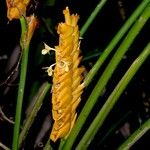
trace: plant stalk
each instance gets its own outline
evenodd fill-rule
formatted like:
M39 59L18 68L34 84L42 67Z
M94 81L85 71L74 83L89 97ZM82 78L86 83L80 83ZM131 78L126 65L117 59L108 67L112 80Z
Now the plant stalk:
M18 91L17 100L16 108L15 121L14 129L13 133L13 137L12 150L18 150L18 142L20 127L21 117L22 111L22 107L24 92L26 79L27 69L28 59L29 45L25 45L24 36L26 36L27 30L27 26L26 21L24 17L21 17L20 19L22 35L21 36L20 44L22 49L22 57L21 61L20 76Z
M126 87L134 76L138 70L144 62L146 59L150 54L150 43L149 43L139 56L132 64L120 81L115 88L111 94L108 98L107 100L90 126L86 132L83 137L80 141L77 147L78 150L86 149L92 140L99 129L100 128L107 117L109 113L113 108L113 107L116 103Z
M85 80L85 83L87 87L91 82L93 78L104 62L109 55L115 47L117 44L125 34L137 18L145 8L150 1L150 0L145 0L141 2L141 3L136 9L133 13L125 23L114 37L108 45L104 50L97 61L88 74Z
M108 0L100 0L100 1L97 5L95 9L93 10L91 14L88 18L84 25L83 26L80 31L80 36L82 37L85 33L94 20L98 14L100 12L107 1Z
M140 127L132 134L131 135L118 149L119 150L125 150L130 149L132 145L138 141L150 128L150 119L146 120L148 121L144 121L146 122L142 124L141 127Z
M47 144L46 142L45 146L43 150L53 150L50 144L50 140L48 138Z

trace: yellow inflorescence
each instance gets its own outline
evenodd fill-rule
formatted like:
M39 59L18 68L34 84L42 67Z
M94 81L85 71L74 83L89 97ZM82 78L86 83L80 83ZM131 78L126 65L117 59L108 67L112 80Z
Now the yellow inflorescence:
M70 13L68 7L65 7L67 8L63 11L65 18L65 22L58 25L58 29L57 31L59 35L59 45L55 47L56 51L56 63L55 68L53 72L53 76L52 97L52 111L54 122L54 124L50 136L51 140L55 142L58 138L63 138L67 136L70 132L73 126L77 116L76 109L81 99L81 95L84 87L84 85L82 82L83 78L82 73L84 72L84 68L79 66L81 60L80 53L80 52L79 29L77 24L79 17L78 15L70 15Z
M14 19L18 19L23 15L26 13L26 9L28 4L29 4L30 0L6 0L7 8L7 16L10 21Z

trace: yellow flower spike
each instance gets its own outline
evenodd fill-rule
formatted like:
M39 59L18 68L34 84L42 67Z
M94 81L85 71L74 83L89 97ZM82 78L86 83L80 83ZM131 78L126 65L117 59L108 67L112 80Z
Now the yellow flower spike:
M45 48L41 51L42 55L50 54L51 49L52 50L55 51L55 49L50 47L45 43L44 42L44 46Z
M59 23L57 30L57 32L59 35L59 45L55 47L56 51L55 52L56 61L56 65L53 72L52 98L52 113L54 121L53 127L51 132L50 139L55 142L56 141L60 138L66 138L69 134L75 122L77 116L76 109L81 100L81 95L83 91L84 86L83 81L83 74L84 70L83 67L79 67L80 61L81 61L80 52L80 51L79 29L77 24L79 17L76 13L76 15L70 15L70 12L68 7L66 7L66 8L63 12L65 18L65 22L63 23ZM50 51L50 47L46 47L43 52L44 54L49 52ZM48 68L48 72L52 68Z
M9 20L10 21L14 19L18 19L23 15L25 15L26 11L26 9L30 1L31 0L6 0L7 8L7 16Z

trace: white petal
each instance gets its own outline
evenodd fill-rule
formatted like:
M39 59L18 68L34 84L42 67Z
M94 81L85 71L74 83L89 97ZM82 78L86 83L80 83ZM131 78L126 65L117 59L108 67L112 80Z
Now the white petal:
M43 54L41 55L44 55L48 53L49 52L45 49L43 49L41 53Z
M50 47L45 43L44 42L45 49L48 51L52 50L51 49L51 47Z

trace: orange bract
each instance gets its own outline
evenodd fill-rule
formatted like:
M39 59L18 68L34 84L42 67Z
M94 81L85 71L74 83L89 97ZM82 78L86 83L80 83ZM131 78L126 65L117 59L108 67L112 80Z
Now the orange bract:
M10 21L14 19L18 19L23 15L25 14L27 5L29 4L30 0L6 0L7 8L7 16Z
M56 65L54 71L53 77L52 96L52 111L54 122L50 137L54 142L59 138L63 138L67 136L71 130L73 126L77 116L76 109L81 99L81 95L84 87L84 85L82 82L83 78L82 73L84 72L84 68L79 66L81 59L80 55L79 57L80 51L79 31L77 23L80 16L76 15L70 15L70 13L68 7L65 7L67 8L63 11L65 18L65 22L63 23L59 23L57 33L58 31L59 37L59 45L55 47L56 51Z
M27 20L28 27L27 38L26 40L28 44L30 42L34 32L38 25L38 19L33 15L30 16L26 18Z

